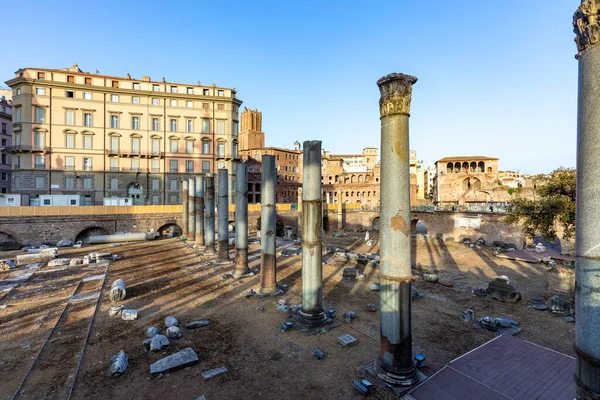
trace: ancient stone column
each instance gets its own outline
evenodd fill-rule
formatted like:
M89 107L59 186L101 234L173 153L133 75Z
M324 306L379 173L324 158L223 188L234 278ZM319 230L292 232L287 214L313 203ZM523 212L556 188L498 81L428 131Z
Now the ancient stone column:
M205 182L206 183L205 190L205 253L210 254L215 254L215 212L214 189L214 175L210 173L206 175Z
M236 250L235 257L235 265L233 275L236 278L249 273L248 262L248 194L247 163L241 162L236 164L236 193L235 197L236 201L235 216L235 246Z
M269 155L262 155L262 162L261 211L261 262L260 285L259 293L264 294L272 294L276 292L276 245L275 241L276 233L276 173L275 156Z
M299 313L299 320L303 323L309 325L318 325L324 323L327 319L323 309L322 276L322 200L321 177L321 141L305 141L303 145L303 180L302 201L303 205L302 220L302 307Z
M576 234L576 276L575 303L577 318L575 336L575 349L577 356L575 379L577 384L577 394L579 399L600 399L600 225L600 170L597 165L600 160L600 56L600 29L599 16L600 2L596 0L584 0L575 13L573 22L578 50L578 116L577 139Z
M219 169L218 172L218 261L224 263L229 262L229 257L228 228L229 224L228 219L228 201L229 197L228 180L228 169Z
M197 246L205 246L204 227L204 191L205 193L204 184L204 177L199 176L195 178L196 193L195 202L196 213L195 226L195 242Z
M343 231L343 191L340 190L339 192L337 210L337 215L338 231L341 232Z
M411 317L411 283L414 279L411 270L410 178L409 173L409 116L412 86L417 81L416 77L393 72L377 81L380 90L381 144L381 179L380 186L381 206L380 251L381 265L380 282L380 351L376 363L376 371L381 378L390 384L397 386L409 386L417 382L418 378L412 356Z
M188 228L189 208L189 189L188 180L184 179L182 182L182 236L188 236L189 232Z
M195 230L196 212L196 207L195 205L196 201L196 197L195 178L190 178L188 182L188 233L189 231L188 238L190 240L195 240L195 236L196 228Z
M302 212L302 198L303 192L302 188L298 188L298 212Z

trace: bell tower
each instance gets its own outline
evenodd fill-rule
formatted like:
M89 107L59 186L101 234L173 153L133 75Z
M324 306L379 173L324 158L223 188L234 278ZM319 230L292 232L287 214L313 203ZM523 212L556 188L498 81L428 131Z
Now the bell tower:
M241 115L241 129L238 135L239 143L239 151L245 151L251 149L264 147L264 139L265 135L262 129L262 113L257 110L249 110L245 107Z

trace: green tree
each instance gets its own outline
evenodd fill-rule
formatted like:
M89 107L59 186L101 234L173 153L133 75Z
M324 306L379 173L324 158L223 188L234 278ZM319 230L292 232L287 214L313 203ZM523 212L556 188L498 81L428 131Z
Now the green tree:
M562 226L563 238L572 238L575 230L576 169L566 169L562 167L552 172L550 176L543 179L544 183L534 188L534 199L528 199L521 197L516 197L512 203L512 212L506 218L506 222L513 224L521 224L526 235L532 238L538 233L551 240L557 236L557 226Z

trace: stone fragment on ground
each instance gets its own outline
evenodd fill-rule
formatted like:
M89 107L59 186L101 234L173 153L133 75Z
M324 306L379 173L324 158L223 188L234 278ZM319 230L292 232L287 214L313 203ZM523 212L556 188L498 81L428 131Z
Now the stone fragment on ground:
M349 311L343 314L344 322L348 323L352 323L353 319L357 318L356 317L356 313L353 311Z
M77 258L72 258L69 263L69 266L72 266L83 265L83 259Z
M423 274L423 280L426 282L433 283L437 283L439 280L439 276L435 274Z
M69 303L73 303L77 302L93 300L98 299L100 295L100 291L94 291L96 292L91 292L89 293L76 295L72 296L69 300Z
M16 261L8 259L6 260L0 260L0 271L2 271L16 268Z
M521 295L516 289L515 285L511 283L508 277L504 276L499 276L490 282L488 286L487 293L494 299L504 302L516 302L521 299Z
M168 328L174 326L178 326L179 324L179 322L177 318L172 316L167 316L164 322L166 327Z
M461 315L462 320L465 322L473 321L475 317L474 312L473 310L469 309L465 310L464 310Z
M349 334L345 334L337 338L337 340L342 346L347 347L352 346L358 344L358 339L357 339L353 336Z
M165 347L169 345L169 342L167 338L163 335L156 335L155 337L148 339L144 340L144 345L148 351L160 351L164 349Z
M437 283L443 286L449 287L453 287L455 285L455 281L454 278L447 276L441 276L438 280L438 282Z
M124 306L122 305L114 305L109 307L109 316L113 317L117 317L121 316Z
M378 283L372 283L369 285L369 289L372 291L380 291L380 284Z
M367 311L371 312L375 312L377 311L377 307L376 304L370 303L366 306Z
M145 334L147 338L152 338L159 334L159 328L157 327L151 327L147 329Z
M115 302L122 301L125 299L126 295L126 287L124 281L121 279L117 279L119 280L114 281L111 287L110 293L109 297L111 302Z
M550 305L550 311L557 314L561 314L565 316L568 316L572 314L574 310L573 307L569 301L557 295L556 295L551 298Z
M137 319L137 310L133 309L123 309L121 313L121 318L124 320L129 321Z
M108 373L109 377L120 376L125 372L128 367L128 357L125 352L122 350L112 357L110 361L109 369Z
M203 372L202 375L205 381L208 380L225 373L229 370L225 367L218 367L220 368L216 368Z
M150 365L150 374L157 374L166 372L186 367L187 366L192 365L198 362L198 355L192 348L186 348L174 354L161 359Z
M357 268L349 267L343 269L343 278L346 279L352 280L356 280L358 276L358 270Z
M196 321L190 322L185 324L184 327L187 329L193 329L201 327L209 326L210 325L210 321L208 320L198 320Z
M172 326L168 328L166 332L166 335L168 339L178 339L182 337L182 333L180 329L176 326Z
M68 240L64 239L66 240L61 240L57 243L57 247L68 247L73 245L73 242L70 240Z

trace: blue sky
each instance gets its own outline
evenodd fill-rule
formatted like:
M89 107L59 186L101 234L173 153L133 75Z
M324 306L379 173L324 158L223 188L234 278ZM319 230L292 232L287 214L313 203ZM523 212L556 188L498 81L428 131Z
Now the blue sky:
M482 155L500 157L500 167L529 173L548 172L559 166L575 167L576 148L577 66L571 21L579 0L514 0L492 1L473 0L317 1L155 1L111 1L85 2L20 0L18 14L4 15L2 24L10 53L0 64L0 76L4 82L21 66L61 68L76 62L85 71L114 75L149 76L187 83L198 82L236 88L246 107L262 110L267 145L291 147L295 140L323 140L323 147L335 153L360 152L361 148L380 145L377 79L391 72L404 72L420 78L414 87L410 133L411 147L428 166L442 157L457 155Z

